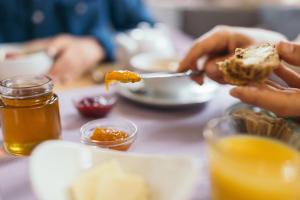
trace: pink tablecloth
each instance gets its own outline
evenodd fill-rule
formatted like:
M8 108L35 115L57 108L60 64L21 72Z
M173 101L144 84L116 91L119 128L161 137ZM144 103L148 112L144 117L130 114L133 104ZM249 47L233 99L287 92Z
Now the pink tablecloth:
M139 106L127 101L120 99L117 105L108 117L118 117L130 119L138 125L139 131L138 138L130 150L131 152L153 153L176 154L182 154L194 156L200 160L198 161L204 163L205 157L202 133L203 128L208 120L219 116L223 114L225 109L236 101L228 95L228 87L222 87L214 99L201 108L194 108L196 107L174 110L166 110L152 109ZM29 158L19 158L11 162L0 165L0 194L3 200L32 200L36 199L31 189L30 184L28 168ZM70 91L59 94L61 114L63 129L63 138L70 141L79 142L79 129L87 120L79 116L73 106L72 101L75 97L97 94L104 91L104 87L95 87L91 88ZM199 184L195 191L194 200L204 200L208 198L208 186L206 172L203 176L199 177Z

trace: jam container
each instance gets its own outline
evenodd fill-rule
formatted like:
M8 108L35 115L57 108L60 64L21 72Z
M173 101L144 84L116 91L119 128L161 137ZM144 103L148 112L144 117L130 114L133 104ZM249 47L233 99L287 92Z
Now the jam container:
M3 137L3 143L6 151L14 155L29 155L35 146L46 140L60 139L61 127L59 111L58 98L56 94L52 92L53 86L51 79L46 76L15 76L17 77L8 78L0 81L0 100L1 122Z

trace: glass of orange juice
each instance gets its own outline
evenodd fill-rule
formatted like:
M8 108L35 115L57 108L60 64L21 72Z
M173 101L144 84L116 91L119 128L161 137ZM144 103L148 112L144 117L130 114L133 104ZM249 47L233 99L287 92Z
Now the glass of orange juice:
M204 131L204 136L207 142L212 200L265 200L269 199L276 200L295 200L300 199L300 153L292 147L278 140L271 138L242 133L238 132L234 119L229 116L211 120Z

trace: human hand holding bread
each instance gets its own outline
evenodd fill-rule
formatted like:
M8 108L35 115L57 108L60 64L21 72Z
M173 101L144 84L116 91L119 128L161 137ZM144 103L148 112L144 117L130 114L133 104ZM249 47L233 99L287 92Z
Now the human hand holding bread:
M244 86L239 86L231 90L231 95L237 98L246 103L258 106L264 108L273 112L281 116L300 116L300 75L296 72L287 67L284 64L280 64L274 71L275 74L285 81L288 86L286 87L277 84L268 80L262 84L255 84ZM300 45L295 43L285 42L279 42L276 47L279 55L281 59L288 63L293 65L300 66Z
M252 104L274 112L281 116L300 116L300 86L300 77L298 74L282 64L281 60L294 65L300 66L300 46L294 43L286 42L284 37L276 33L259 29L252 29L222 26L214 29L198 39L181 63L178 71L183 71L197 68L197 60L204 55L208 57L203 69L209 77L218 82L239 85L231 90L231 95L246 103ZM268 76L272 71L283 80L287 83L288 87L284 87L268 80L266 80ZM270 40L266 42L277 42L276 46L265 44L261 45L266 37ZM202 77L198 77L194 80L201 84L203 81ZM245 48L250 46L255 46L248 49L235 49L238 48Z

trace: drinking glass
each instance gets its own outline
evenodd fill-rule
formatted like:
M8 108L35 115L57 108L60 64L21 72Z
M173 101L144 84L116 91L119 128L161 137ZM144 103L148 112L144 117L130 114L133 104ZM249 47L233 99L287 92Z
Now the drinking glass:
M213 200L237 200L241 199L246 200L263 200L267 199L278 200L293 200L300 199L300 154L297 150L278 140L254 135L248 132L241 132L236 121L233 117L228 116L214 119L208 123L204 131L204 136L206 141L208 152L209 167L211 190L211 195Z

